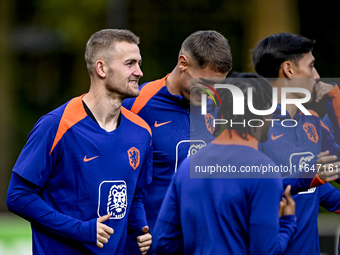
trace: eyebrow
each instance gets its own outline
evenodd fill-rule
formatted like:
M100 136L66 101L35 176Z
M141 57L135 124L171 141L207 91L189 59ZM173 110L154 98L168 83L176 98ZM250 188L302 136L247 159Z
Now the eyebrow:
M136 59L131 58L126 60L125 59L124 63L130 62L134 62L135 63L136 62L141 63L142 61L142 59L139 60L139 61Z

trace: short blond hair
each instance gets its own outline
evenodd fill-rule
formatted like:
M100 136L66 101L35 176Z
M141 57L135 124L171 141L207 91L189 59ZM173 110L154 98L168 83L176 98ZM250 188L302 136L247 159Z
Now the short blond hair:
M85 54L85 59L89 73L91 74L94 67L94 60L98 53L104 50L108 50L111 47L118 42L126 42L135 44L139 45L139 37L138 37L130 31L125 29L103 29L93 34L88 41L86 45Z

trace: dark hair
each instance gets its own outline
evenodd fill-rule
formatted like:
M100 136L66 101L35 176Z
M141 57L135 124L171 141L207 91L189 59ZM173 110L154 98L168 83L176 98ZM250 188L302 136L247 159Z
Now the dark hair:
M208 65L214 70L221 73L226 73L230 71L232 67L232 56L230 46L227 39L221 34L212 30L207 31L198 31L192 34L186 38L181 47L180 54L187 53L194 59L200 68L204 68L208 66Z
M233 72L232 76L226 79L224 83L231 84L236 86L241 89L244 95L244 115L233 115L233 101L234 99L229 89L221 89L217 90L222 102L222 105L219 109L218 116L223 116L221 117L229 122L226 125L229 130L233 129L237 131L242 138L247 139L247 135L252 133L249 132L251 128L247 124L244 126L239 124L231 126L231 122L243 122L248 123L249 120L254 119L259 119L259 117L251 112L250 111L247 104L248 98L248 88L252 86L253 100L253 105L255 109L262 110L266 109L271 104L272 98L272 87L268 81L268 80L261 76L254 73L241 73ZM217 130L216 133L217 133L222 130Z
M107 50L113 45L118 42L122 42L122 41L135 44L139 44L139 37L138 37L130 31L125 29L103 29L93 34L88 41L86 45L85 54L85 59L90 75L93 68L94 68L95 58L97 54L103 51Z
M262 76L268 78L278 78L279 71L283 62L288 60L292 61L298 66L298 61L302 58L305 53L312 51L315 44L315 41L302 36L288 33L281 33L272 35L261 40L253 50L252 55L252 60L255 71Z

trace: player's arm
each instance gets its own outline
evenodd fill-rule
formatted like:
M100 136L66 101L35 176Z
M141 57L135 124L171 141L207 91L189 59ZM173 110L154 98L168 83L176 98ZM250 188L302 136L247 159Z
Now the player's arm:
M178 197L176 189L176 181L175 183L176 172L172 179L172 181L168 189L164 200L161 207L155 226L153 236L153 248L156 254L176 254L178 251L179 255L183 250L183 245L182 232L180 220L180 214L178 202Z
M328 184L322 185L323 186L319 187L320 191L319 190L320 196L320 205L329 211L334 212L338 214L340 214L340 190L339 190L335 188L331 185L327 183ZM338 248L339 250L339 255L340 253L340 245ZM340 241L340 237L339 235L339 239Z
M329 151L319 153L316 158L310 161L308 165L291 175L289 175L283 178L283 186L286 187L291 184L291 192L293 195L299 192L307 190L311 188L320 186L324 184L338 179L338 176L340 168L340 162L334 160L337 160L337 156L333 155L329 155Z
M317 103L319 102L327 95L332 98L333 98L340 95L336 95L339 91L339 89L336 84L331 84L320 81L315 85L315 88L316 96L315 100Z
M146 216L144 206L142 200L143 196L142 195L142 188L136 190L132 201L128 219L128 233L131 238L136 241L138 236L143 234L142 233L142 228L147 225Z
M140 251L142 255L145 255L149 249L152 243L152 237L150 231L149 233L149 228L148 226L144 226L142 230L142 235L138 236L137 239L137 243L139 247Z
M316 102L322 102L323 106L327 113L324 118L321 122L322 127L328 131L331 135L331 139L328 138L328 140L335 140L333 141L326 141L326 145L330 143L334 142L340 146L340 91L339 87L335 84L330 84L320 81L315 85L316 98ZM323 146L323 151L330 150L330 155L338 155L338 150L333 154L332 148L328 149Z
M333 131L334 129L332 123L328 114L326 114L322 120L323 123L328 127L330 131ZM334 133L333 135L335 135Z
M152 182L152 157L153 153L151 139L150 137L150 142L146 152L137 182L137 186L133 198L129 214L128 223L128 233L131 238L136 241L142 254L146 254L146 251L150 248L152 241L152 237L148 227L144 206L142 201L143 197L143 187L148 184Z
M333 181L333 180L339 183L340 183L339 180L338 176L340 167L340 142L336 137L338 136L334 133L320 120L321 125L322 129L322 150L323 152L318 155L318 157L323 153L330 152L324 155L329 156L327 157L332 156L332 157L337 156L332 160L334 161L329 160L325 163L321 162L321 164L318 164L318 170L319 170L318 174L320 178L322 178L326 177L325 182ZM340 129L338 125L337 125L334 130L339 130L339 135L340 133ZM322 170L320 173L320 169Z
M61 236L69 238L75 241L94 244L102 247L102 244L107 242L109 235L113 233L112 229L101 222L106 221L105 216L97 220L96 218L88 221L82 221L63 214L55 210L44 201L39 195L40 187L26 180L15 173L13 173L10 182L7 195L7 205L9 210L31 222L31 223Z
M279 219L279 213L281 196L283 189L281 179L261 178L263 179L254 180L255 183L250 192L251 196L248 201L251 201L250 208L249 248L250 254L282 254L286 249L293 233L296 231L296 225L294 205L286 208L285 215ZM288 200L291 205L292 201L290 194Z
M334 138L328 127L319 119L321 127L322 145L322 152L317 155L317 157L310 161L310 163L303 169L301 169L292 175L289 176L283 180L285 187L288 183L292 185L292 193L295 194L301 191L306 190L310 188L317 187L328 182L335 181L339 182L338 176L340 167L340 147ZM312 114L318 117L316 113L312 112Z
M128 233L131 238L136 241L141 253L145 254L150 247L152 242L152 237L147 224L145 211L144 206L142 200L142 187L141 189L136 190L131 206L129 214L128 223Z
M320 191L320 205L322 206L329 211L334 212L340 214L340 190L337 189L332 186L332 185L328 183L319 187Z
M316 103L321 101L327 113L324 118L324 122L334 136L338 144L340 144L340 108L339 110L340 102L340 92L339 87L335 84L329 84L319 81L315 87L316 95Z
M102 223L105 219L101 218L97 219L95 218L88 221L82 221L61 213L56 210L44 201L40 195L41 189L45 186L59 161L62 160L62 152L56 148L61 146L61 140L56 147L52 147L57 131L59 125L60 117L58 114L52 112L39 119L28 136L28 140L21 153L14 167L7 195L7 205L9 210L26 219L39 228L41 227L61 236L69 238L73 240L96 245L105 242L108 236L113 230ZM53 153L51 148L54 148Z
M288 185L285 190L284 195L281 200L280 203L279 217L281 218L283 216L289 215L293 215L295 214L296 206L295 202L293 199L290 190L291 192L291 187L292 186Z

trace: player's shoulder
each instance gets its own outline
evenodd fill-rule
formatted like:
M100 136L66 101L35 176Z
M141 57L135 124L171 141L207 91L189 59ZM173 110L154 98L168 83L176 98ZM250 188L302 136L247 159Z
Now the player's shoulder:
M71 100L69 100L69 101L51 111L44 115L40 117L40 118L35 125L35 127L39 126L50 127L58 126L61 119L62 118L66 107Z
M318 126L327 130L330 131L329 129L324 123L316 112L312 110L308 109L308 113L309 111L310 115L304 115L301 111L300 114L304 116L304 121L303 126L306 126L311 124L315 124L317 128L317 126Z
M319 124L321 120L317 112L313 111L315 110L308 109L307 112L308 110L309 115L305 114L301 111L299 113L300 116L299 121L301 121L303 123L312 123L318 125L320 125Z
M60 129L62 129L61 125L59 124L61 123L67 106L71 100L44 115L36 122L28 137L28 139L32 141L33 140L39 141L41 142L45 140L53 140L56 135Z
M147 95L152 95L156 94L159 90L165 86L166 86L166 79L168 76L167 74L166 76L160 79L155 80L144 83L140 86L140 95L144 96Z
M141 91L144 87L145 85L150 83L151 82L146 82L139 86L140 94L136 97L128 98L124 100L122 104L126 109L131 110L131 109L133 106L137 98L141 95Z
M51 121L55 122L55 121L59 122L59 128L64 128L68 127L68 128L76 124L87 116L87 114L83 105L83 101L82 100L83 96L79 96L70 100L64 104L47 114L45 116L46 121ZM60 127L61 124L64 127Z
M191 158L193 156L188 156L190 157L185 158L180 164L176 172L174 173L173 177L173 181L178 184L179 183L190 178L190 171L191 162L190 164Z
M137 126L146 130L147 130L151 137L152 135L151 129L150 127L141 117L127 109L123 106L121 108L121 113L124 117Z
M313 118L320 118L318 114L318 113L313 110L309 109L306 110L311 114L309 115L305 115ZM304 114L301 110L299 114L302 115Z
M140 86L140 92L139 96L133 99L124 100L123 106L137 114L147 105L149 101L153 99L156 95L158 95L161 90L166 86L166 79L167 75L161 79L145 83Z

